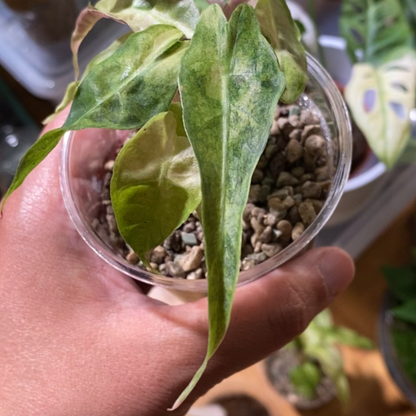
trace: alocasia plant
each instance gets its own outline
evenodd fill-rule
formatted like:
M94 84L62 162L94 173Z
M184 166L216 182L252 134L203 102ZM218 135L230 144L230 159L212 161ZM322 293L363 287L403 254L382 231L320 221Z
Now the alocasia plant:
M117 156L111 186L111 197L119 230L126 242L148 266L146 254L166 239L197 208L204 228L206 264L208 269L209 343L205 361L193 380L174 406L179 406L194 387L227 332L239 269L242 227L242 214L247 200L251 177L267 141L278 100L296 101L302 93L307 82L305 53L299 42L299 33L283 0L272 2L260 0L256 17L255 0L232 0L221 8L218 4L208 5L205 1L181 0L102 0L94 7L90 6L79 17L72 41L76 73L78 79L77 50L82 40L96 22L102 17L111 18L129 25L132 31L116 41L91 61L81 80L71 84L58 112L73 100L68 117L62 128L48 132L24 156L2 206L13 191L21 185L26 177L52 150L67 131L94 128L138 130ZM171 103L179 90L181 103ZM271 9L271 21L262 11ZM198 208L202 200L202 213Z
M344 0L341 21L341 31L346 40L351 59L355 63L351 80L346 87L345 96L357 124L365 135L374 152L388 167L392 167L405 147L410 137L410 125L409 112L415 106L416 90L416 54L412 47L412 34L399 0Z

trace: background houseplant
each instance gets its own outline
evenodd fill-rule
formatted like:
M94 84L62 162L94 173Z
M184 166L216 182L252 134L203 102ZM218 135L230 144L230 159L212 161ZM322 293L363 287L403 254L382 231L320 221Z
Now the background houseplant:
M344 373L342 355L336 345L345 345L360 348L369 349L373 347L370 340L357 334L353 331L347 328L334 325L330 311L326 309L314 319L304 332L282 350L269 357L265 362L266 369L270 381L292 404L301 409L308 409L318 407L328 402L336 396L345 404L349 399L349 390L348 381Z
M385 299L380 316L379 331L379 337L381 350L387 366L393 378L403 392L412 404L416 406L416 358L415 354L416 344L416 276L415 259L409 266L399 267L383 267L383 273L387 281L390 293ZM414 257L416 260L416 253L413 248Z

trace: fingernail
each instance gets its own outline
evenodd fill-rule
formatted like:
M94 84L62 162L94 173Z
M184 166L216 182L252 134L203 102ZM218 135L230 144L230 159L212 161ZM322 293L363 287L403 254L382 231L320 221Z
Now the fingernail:
M319 269L321 272L327 291L328 297L330 300L334 298L347 288L354 276L354 264L350 256L342 250L334 248L326 250L319 260Z

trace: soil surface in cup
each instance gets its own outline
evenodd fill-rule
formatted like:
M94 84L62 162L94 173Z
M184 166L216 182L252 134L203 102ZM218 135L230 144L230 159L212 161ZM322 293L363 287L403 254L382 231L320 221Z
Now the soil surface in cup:
M245 395L236 395L234 396L230 396L218 399L212 404L217 404L224 408L226 412L227 416L270 416L270 414L264 406L260 402L253 398L249 396Z
M283 348L270 356L265 360L266 372L269 380L275 389L292 404L299 409L312 409L317 408L331 401L336 395L336 387L332 380L322 373L322 378L316 389L316 396L311 399L298 394L290 379L290 371L295 367L302 363L302 354L294 348Z
M325 127L316 111L311 108L310 100L296 105L276 107L275 117L267 144L253 174L248 200L243 217L242 251L241 256L241 271L247 270L276 255L298 238L313 221L322 209L331 187L333 174L332 153L325 132ZM197 213L195 211L187 221L150 254L150 265L164 276L193 280L206 278L203 229ZM100 208L92 226L100 238L131 264L145 270L146 268L134 252L129 249L119 233L110 198L110 184L115 155L105 163L105 174Z

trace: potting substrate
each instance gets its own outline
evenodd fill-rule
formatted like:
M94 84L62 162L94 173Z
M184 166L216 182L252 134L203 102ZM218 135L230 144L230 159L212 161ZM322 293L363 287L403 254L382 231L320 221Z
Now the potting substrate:
M317 110L309 103L307 107L303 105L277 106L274 120L267 144L253 174L248 200L243 216L242 250L240 270L245 271L261 263L274 256L300 237L308 226L313 222L323 207L332 183L333 169L330 144L324 131L326 127ZM203 229L197 213L193 212L183 225L176 230L159 246L154 249L149 258L152 268L162 275L177 278L192 280L206 278L207 274L204 256L204 244ZM112 154L105 164L104 168L103 190L100 197L100 208L96 217L92 222L92 226L101 239L131 264L145 270L146 268L136 255L125 243L119 232L110 197L110 184L116 154Z

